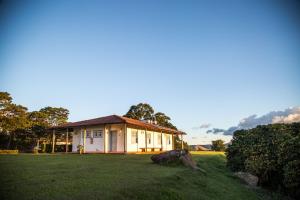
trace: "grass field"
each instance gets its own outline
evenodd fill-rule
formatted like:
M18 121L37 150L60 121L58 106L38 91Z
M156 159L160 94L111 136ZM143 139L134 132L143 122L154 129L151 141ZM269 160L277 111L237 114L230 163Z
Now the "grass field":
M207 173L205 174L182 167L175 166L171 167L152 164L149 155L79 155L75 154L71 155L41 155L22 154L18 155L0 155L0 168L1 172L0 177L1 185L0 190L1 196L0 200L9 199L87 199L91 200L96 199L192 199L229 200L240 199L244 200L261 199L266 199L264 195L245 186L226 169L224 155L193 155L194 158Z

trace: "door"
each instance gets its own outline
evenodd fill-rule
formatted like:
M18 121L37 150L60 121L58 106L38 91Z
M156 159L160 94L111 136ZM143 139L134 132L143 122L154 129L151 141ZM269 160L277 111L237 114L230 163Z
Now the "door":
M110 131L110 151L112 152L116 152L117 150L117 131Z

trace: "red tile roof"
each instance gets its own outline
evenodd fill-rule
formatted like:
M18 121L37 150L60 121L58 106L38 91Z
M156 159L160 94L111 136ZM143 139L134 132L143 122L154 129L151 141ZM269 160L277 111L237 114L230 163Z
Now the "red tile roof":
M53 127L54 129L59 128L70 128L95 125L115 124L119 124L124 123L147 129L147 130L160 131L168 133L179 134L185 134L184 132L169 128L164 127L157 125L148 123L138 120L125 117L116 115L109 115L111 116L107 116L93 119L75 122L71 122L57 126Z

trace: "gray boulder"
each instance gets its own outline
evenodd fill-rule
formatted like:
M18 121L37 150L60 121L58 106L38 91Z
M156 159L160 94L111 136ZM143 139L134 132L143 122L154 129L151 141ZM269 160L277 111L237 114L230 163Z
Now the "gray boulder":
M258 177L246 172L237 172L234 174L250 186L252 187L256 187L258 183Z
M186 150L173 150L169 151L158 154L153 155L151 158L152 161L157 164L165 164L176 163L180 163L187 167L189 167L195 170L200 170L196 163L192 158L191 154Z

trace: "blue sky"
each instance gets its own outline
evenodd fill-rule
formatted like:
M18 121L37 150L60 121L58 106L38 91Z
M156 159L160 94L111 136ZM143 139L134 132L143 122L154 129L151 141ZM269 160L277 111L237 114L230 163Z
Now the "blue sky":
M0 11L0 90L9 92L14 98L15 102L26 106L31 110L37 110L45 106L60 106L70 109L70 121L79 120L113 114L124 114L133 103L146 102L152 105L155 110L163 112L170 116L175 125L188 133L188 141L192 144L208 142L212 139L226 137L221 135L207 134L202 130L192 128L208 122L214 127L227 128L238 123L241 119L254 114L261 115L276 110L283 110L292 106L299 106L300 64L300 50L299 23L289 12L288 8L275 1L123 1L76 1L8 1L3 3Z

